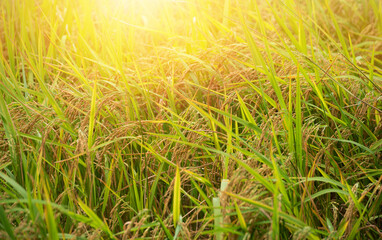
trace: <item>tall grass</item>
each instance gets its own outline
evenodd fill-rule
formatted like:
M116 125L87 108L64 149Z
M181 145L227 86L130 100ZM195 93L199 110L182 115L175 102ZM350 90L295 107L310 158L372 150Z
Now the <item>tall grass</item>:
M346 239L382 239L382 154L382 2L375 0L326 1L310 0L224 1L202 0L173 1L167 0L80 0L75 2L68 0L13 0L0 3L0 238L11 239Z

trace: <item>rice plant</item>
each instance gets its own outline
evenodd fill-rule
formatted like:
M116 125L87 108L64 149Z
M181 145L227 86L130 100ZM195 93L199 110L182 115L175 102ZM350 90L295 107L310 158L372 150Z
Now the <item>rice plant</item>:
M382 239L382 2L376 0L112 0L4 0L0 5L0 239L171 239Z

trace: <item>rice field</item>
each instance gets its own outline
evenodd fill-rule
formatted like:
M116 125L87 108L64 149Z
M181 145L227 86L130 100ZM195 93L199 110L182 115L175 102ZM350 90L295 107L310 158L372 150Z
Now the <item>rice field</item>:
M382 239L382 2L378 0L87 0L1 0L0 5L0 239L217 239L259 240L264 239Z

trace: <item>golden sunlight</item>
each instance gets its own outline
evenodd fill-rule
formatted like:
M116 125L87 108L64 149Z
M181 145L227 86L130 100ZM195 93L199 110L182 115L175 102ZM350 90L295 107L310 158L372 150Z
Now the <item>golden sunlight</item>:
M177 7L184 7L184 4L188 1L176 0L109 0L112 9L117 10L121 15L119 16L123 19L129 19L129 23L132 23L140 25L151 28L157 26L163 16L166 15L169 17L174 14L173 13ZM111 17L117 17L116 15Z

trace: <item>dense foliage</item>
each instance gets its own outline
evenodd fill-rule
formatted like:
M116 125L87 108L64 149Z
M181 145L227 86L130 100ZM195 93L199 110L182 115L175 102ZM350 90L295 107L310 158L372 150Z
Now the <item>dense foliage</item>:
M378 0L183 0L7 0L0 2L0 238L11 239L339 239L382 239L382 231L382 2Z

